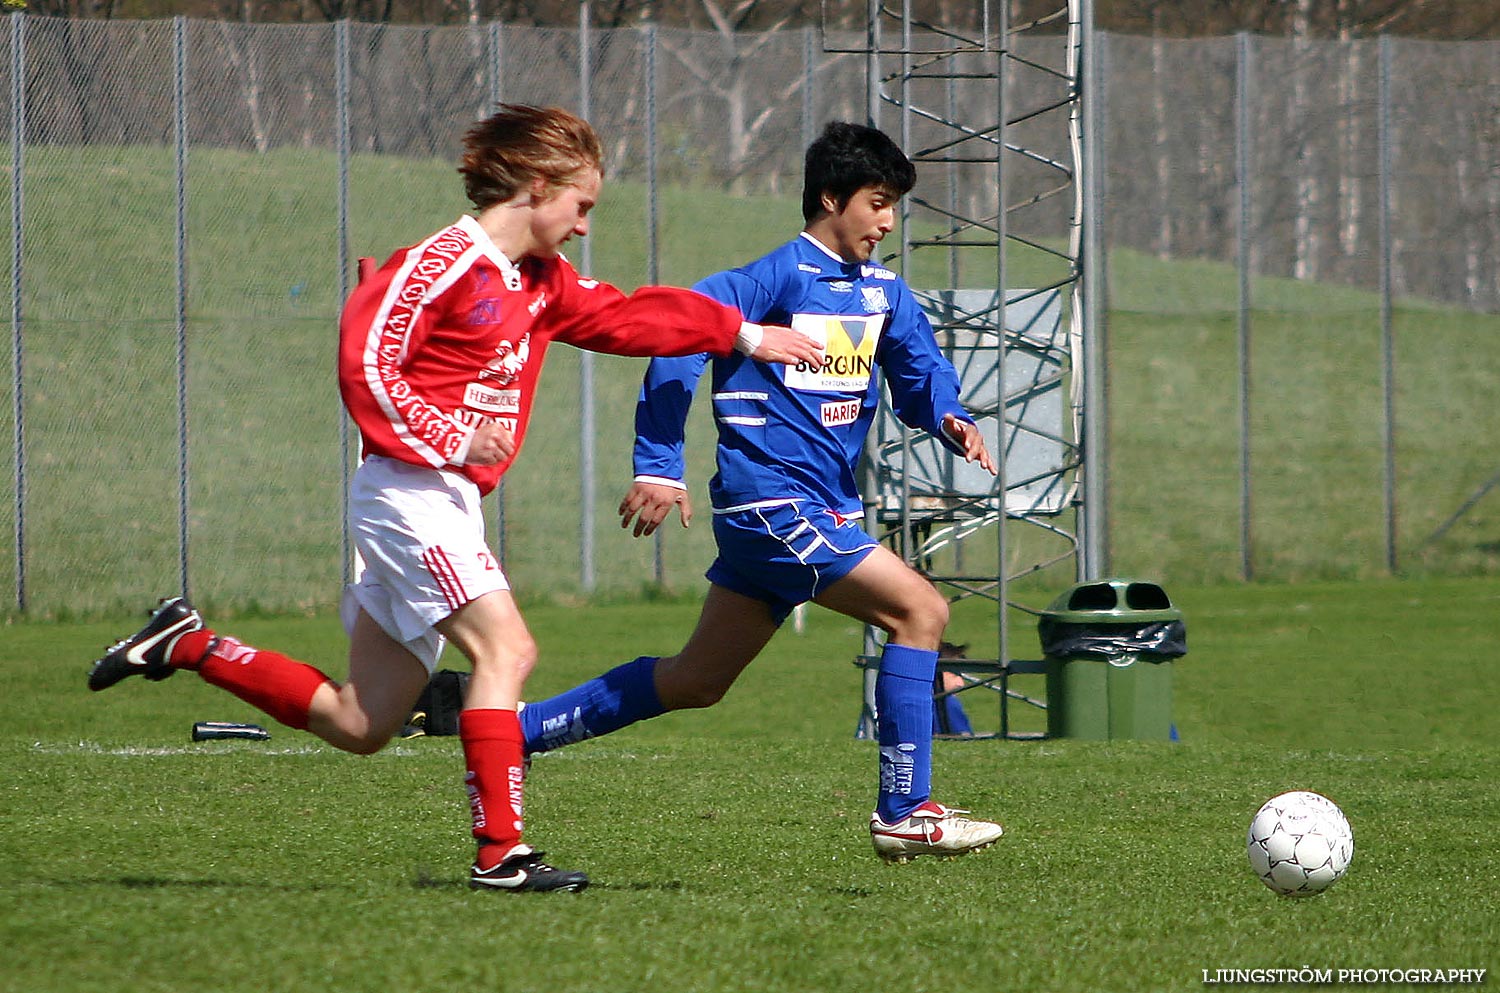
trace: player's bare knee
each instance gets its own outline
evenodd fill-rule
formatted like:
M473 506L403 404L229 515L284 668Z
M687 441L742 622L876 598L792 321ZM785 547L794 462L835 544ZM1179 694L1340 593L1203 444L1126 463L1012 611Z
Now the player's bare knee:
M392 734L388 733L368 733L351 738L346 750L354 754L365 756L376 754L390 741Z
M713 683L697 683L680 688L676 699L677 709L704 709L713 706L723 699L727 691L727 687Z
M537 652L533 644L531 650L523 653L512 654L508 663L520 681L524 682L531 674L537 662Z
M357 755L369 756L379 752L394 736L394 730L378 729L365 724L354 726L338 724L333 726L320 728L315 725L309 728L321 738L338 749Z
M692 709L703 709L713 706L724 697L733 680L726 682L693 666L682 664L678 658L661 659L657 669L657 691L661 703L667 710Z
M934 588L903 605L904 609L892 617L887 628L889 638L899 644L920 648L935 648L939 645L950 618L949 604Z
M538 648L534 640L528 638L523 641L513 641L509 643L486 646L484 651L476 653L470 660L476 675L485 669L523 682L529 677L535 667L538 657Z
M950 620L950 606L946 599L934 591L931 606L923 613L930 626L927 632L933 638L940 642Z

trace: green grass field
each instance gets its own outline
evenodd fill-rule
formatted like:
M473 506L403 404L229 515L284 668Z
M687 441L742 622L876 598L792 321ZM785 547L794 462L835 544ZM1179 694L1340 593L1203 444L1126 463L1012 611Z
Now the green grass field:
M938 741L935 795L1004 821L1009 833L993 849L965 859L887 867L876 861L865 834L876 764L872 743L856 740L859 632L846 620L814 609L803 634L785 630L724 703L711 711L673 715L538 759L527 787L532 841L596 880L583 895L470 894L463 877L471 853L456 739L408 740L370 758L349 757L277 726L269 743L189 743L193 720L257 720L253 710L188 675L157 685L133 680L96 697L83 688L87 660L134 621L8 624L0 641L0 687L13 705L0 742L0 990L33 993L109 991L663 991L1142 991L1200 989L1216 969L1496 968L1500 756L1493 711L1500 694L1500 589L1489 579L1174 588L1189 625L1190 655L1174 665L1178 742ZM1242 847L1249 817L1266 797L1291 787L1323 791L1345 809L1358 845L1348 877L1309 901L1278 898L1251 877ZM529 695L545 695L641 652L673 650L697 615L692 601L530 608L543 657ZM240 618L233 632L342 671L343 638L333 617ZM960 609L951 630L962 639L987 621ZM993 697L967 702L976 722L992 720Z

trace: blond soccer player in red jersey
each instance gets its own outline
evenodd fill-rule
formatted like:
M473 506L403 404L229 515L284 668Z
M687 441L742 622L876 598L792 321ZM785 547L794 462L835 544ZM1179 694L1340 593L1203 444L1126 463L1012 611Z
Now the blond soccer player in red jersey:
M579 891L589 883L585 873L554 868L523 840L523 742L515 710L538 651L485 538L479 499L494 488L521 448L545 351L553 339L593 351L635 356L741 352L766 362L820 361L820 347L790 328L745 323L738 311L682 288L648 287L628 296L610 285L580 276L559 252L570 237L587 235L602 181L602 145L588 123L558 108L506 105L468 130L459 171L475 212L418 244L398 251L361 281L346 303L340 322L339 387L346 407L360 430L364 458L352 481L349 514L364 571L345 592L342 612L350 637L347 678L340 684L312 666L209 629L185 597L164 600L143 629L110 647L90 671L89 688L100 691L136 673L157 681L187 668L276 718L350 752L372 754L394 737L429 678L446 641L466 655L474 671L459 724L477 853L469 879L475 889Z

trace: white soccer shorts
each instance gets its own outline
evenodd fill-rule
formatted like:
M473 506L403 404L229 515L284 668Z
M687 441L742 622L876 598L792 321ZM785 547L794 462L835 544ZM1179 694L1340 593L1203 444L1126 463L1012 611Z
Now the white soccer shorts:
M349 631L361 607L391 636L405 645L432 673L445 642L433 626L470 601L491 592L510 589L509 583L486 541L478 488L460 474L412 465L382 456L370 456L363 461L353 477L349 512L352 533L363 565L362 575L345 590L340 616Z

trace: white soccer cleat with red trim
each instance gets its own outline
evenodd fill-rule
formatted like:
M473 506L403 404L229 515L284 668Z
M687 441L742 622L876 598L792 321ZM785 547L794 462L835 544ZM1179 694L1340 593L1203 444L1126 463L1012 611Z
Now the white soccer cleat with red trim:
M987 848L1003 835L1003 828L996 823L965 818L966 811L947 807L929 800L915 809L905 818L893 824L886 823L876 814L872 815L870 828L873 845L878 856L889 863L905 863L918 856L929 855L941 858L952 858Z

